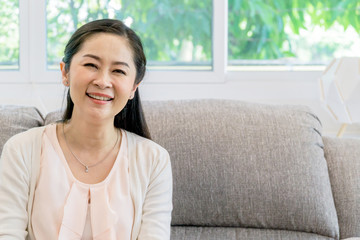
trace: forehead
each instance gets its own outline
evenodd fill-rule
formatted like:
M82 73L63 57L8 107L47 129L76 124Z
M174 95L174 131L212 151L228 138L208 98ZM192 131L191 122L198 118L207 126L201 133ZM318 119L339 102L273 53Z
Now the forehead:
M79 48L79 53L85 53L101 54L107 57L120 57L124 58L125 57L133 59L133 54L132 49L129 42L127 38L115 34L109 33L97 33L88 37L82 44L80 50Z

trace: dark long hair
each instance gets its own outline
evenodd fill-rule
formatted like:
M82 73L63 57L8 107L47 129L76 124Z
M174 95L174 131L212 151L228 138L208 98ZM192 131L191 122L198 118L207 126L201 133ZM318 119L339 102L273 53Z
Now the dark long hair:
M63 61L65 64L65 72L69 71L72 58L80 49L84 42L91 36L98 33L111 33L126 38L132 50L134 62L136 69L135 85L141 82L145 74L146 68L146 58L143 49L142 43L140 39L133 30L128 27L121 21L112 19L103 19L101 20L96 20L88 23L80 27L71 37L65 48L64 53ZM148 129L142 107L138 89L137 88L133 99L129 100L126 105L114 118L114 126L137 134L146 138L151 139L150 133ZM67 121L71 119L74 105L70 95L70 89L68 89L67 96L67 104L63 116L63 121Z

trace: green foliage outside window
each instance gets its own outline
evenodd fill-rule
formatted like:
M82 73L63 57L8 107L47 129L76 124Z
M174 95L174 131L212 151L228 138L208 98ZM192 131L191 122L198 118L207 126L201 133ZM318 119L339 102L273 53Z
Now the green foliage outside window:
M323 63L340 53L355 52L360 43L360 2L355 0L228 0L229 11L228 16L229 47L228 52L230 63L234 64L262 60L270 62L274 60L286 58L299 59L301 63ZM88 21L103 18L115 18L123 20L135 30L142 38L150 65L211 65L212 59L212 48L218 46L212 46L212 13L217 10L212 8L212 0L60 0L47 0L47 58L48 66L57 66L63 55L63 50L67 41L76 28ZM0 66L18 66L19 56L19 15L18 0L0 0ZM336 29L337 39L321 33ZM320 39L311 45L308 41L316 37ZM352 35L346 35L348 31L352 31Z
M94 1L88 0L66 0L61 2L53 0L49 0L47 7L47 35L48 65L57 64L61 58L65 44L73 31L83 24L89 21L104 18L114 18L122 20L133 28L140 36L145 46L146 55L151 65L167 65L191 62L195 64L206 65L210 65L212 52L211 35L212 1L208 0L197 1L191 0L101 0Z
M229 0L228 4L229 8L229 60L241 59L266 60L284 58L296 58L308 62L316 62L321 63L334 57L334 52L339 49L342 51L353 47L354 43L360 44L360 1L356 0L271 0ZM325 32L334 28L337 28L335 39L329 39ZM345 38L343 33L351 28L355 34L353 39ZM316 36L321 39L313 44L306 42L311 40ZM299 56L301 52L308 51L307 56ZM309 35L302 36L305 30Z
M17 69L19 64L19 13L18 0L1 0L0 3L0 69Z

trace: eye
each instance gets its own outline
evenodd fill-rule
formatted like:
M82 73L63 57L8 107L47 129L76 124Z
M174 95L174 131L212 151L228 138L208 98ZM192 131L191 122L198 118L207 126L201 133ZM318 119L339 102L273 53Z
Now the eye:
M126 72L120 69L115 69L113 72L121 74L126 76Z
M98 68L95 64L91 63L88 63L84 64L84 66L93 68L98 69Z

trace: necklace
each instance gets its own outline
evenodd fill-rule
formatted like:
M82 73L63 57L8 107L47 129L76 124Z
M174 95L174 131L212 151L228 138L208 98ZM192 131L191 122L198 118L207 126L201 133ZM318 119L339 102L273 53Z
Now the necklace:
M85 173L88 173L90 167L93 167L101 163L107 159L107 158L110 154L115 148L118 142L119 138L119 131L117 134L117 138L113 148L112 148L104 158L96 163L91 165L87 165L82 162L72 151L67 141L66 136L64 130L64 126L65 124L63 122L62 129L62 130L64 138L66 145L70 152L73 156L79 163L85 167Z

